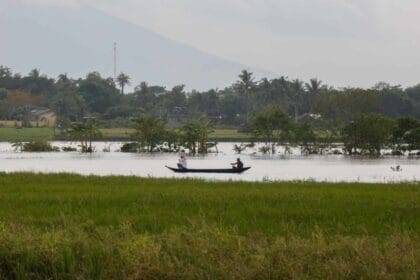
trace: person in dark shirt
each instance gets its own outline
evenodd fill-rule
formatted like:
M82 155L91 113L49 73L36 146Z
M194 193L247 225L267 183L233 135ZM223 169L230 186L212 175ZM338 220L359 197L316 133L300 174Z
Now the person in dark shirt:
M235 169L243 169L244 167L244 165L240 158L237 158L237 161L234 163L232 163L232 167Z

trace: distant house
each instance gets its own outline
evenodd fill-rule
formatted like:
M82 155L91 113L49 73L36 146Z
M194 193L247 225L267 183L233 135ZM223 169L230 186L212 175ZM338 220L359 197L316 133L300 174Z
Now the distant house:
M30 111L29 119L32 127L55 127L57 121L57 117L55 113L51 110L46 108L38 108Z
M11 128L13 127L17 128L28 127L55 127L57 122L57 117L55 113L51 110L47 108L34 108L24 114L23 118L18 119L14 118L4 120L0 120L0 127L7 127Z

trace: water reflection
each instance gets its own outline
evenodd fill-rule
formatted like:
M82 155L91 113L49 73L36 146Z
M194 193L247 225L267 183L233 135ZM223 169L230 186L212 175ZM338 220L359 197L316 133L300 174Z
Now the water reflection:
M415 158L410 159L406 157L388 157L372 159L368 158L353 158L339 155L321 156L300 156L297 149L292 155L277 155L273 156L256 154L252 149L240 155L246 166L252 166L251 170L242 175L232 174L176 174L166 169L165 165L176 166L178 154L127 154L118 152L122 143L110 143L100 142L95 144L97 152L91 155L74 152L66 153L15 153L9 143L0 143L0 170L6 172L26 171L50 173L63 172L69 172L87 175L93 174L98 175L128 175L158 177L172 177L181 178L188 177L224 180L262 181L273 180L309 180L337 182L335 181L383 182L420 181L420 161ZM231 163L238 157L232 149L234 143L222 143L218 145L219 153L189 158L189 168L229 168ZM403 172L392 172L391 166L401 165ZM61 147L71 145L66 142L55 142L52 144ZM102 152L102 148L110 146L111 153Z

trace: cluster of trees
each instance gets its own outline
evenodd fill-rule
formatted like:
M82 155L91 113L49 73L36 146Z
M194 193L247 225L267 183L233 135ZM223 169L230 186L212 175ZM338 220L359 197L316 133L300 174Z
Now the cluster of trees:
M367 115L362 115L352 122L345 126L342 132L342 138L344 142L345 150L348 154L361 154L380 155L382 150L387 148L392 150L392 154L397 155L401 155L406 151L410 152L414 150L420 150L420 122L413 118L403 117L405 118L393 119L376 114L369 114Z
M135 141L124 145L121 150L124 152L152 152L156 151L177 152L183 148L188 149L190 153L195 154L199 153L203 154L207 153L209 148L213 146L208 140L210 135L213 131L211 122L205 118L196 119L188 122L178 129L168 127L165 120L158 118L149 116L145 116L133 120L135 124L135 133L131 136Z
M301 147L302 153L311 154L320 153L320 149L324 146L321 144L326 140L325 138L317 137L314 127L308 122L296 122L292 119L278 107L273 106L254 114L250 119L250 127L252 131L254 141L265 143L265 146L261 148L261 152L266 153L276 153L276 146L286 147L286 152L289 146L297 146ZM240 150L237 147L236 150Z
M340 133L340 139L344 144L344 152L350 155L359 154L380 155L383 149L390 149L394 155L403 155L406 151L420 150L420 123L417 119L409 117L394 119L378 114L362 114L343 127ZM261 151L275 153L277 146L281 146L286 147L290 145L301 147L302 152L309 154L318 153L322 153L323 149L332 147L333 142L337 138L326 135L317 135L313 126L308 122L301 123L292 121L290 117L277 107L273 107L255 114L251 119L251 127L255 140L266 144ZM243 150L239 146L235 148L239 153Z
M224 89L213 89L206 91L186 91L184 85L179 85L170 89L157 85L149 85L144 81L129 93L124 92L131 81L128 75L121 73L116 81L111 78L104 78L98 73L94 72L81 79L72 79L63 74L54 79L41 74L37 69L24 76L12 72L8 67L0 67L0 119L14 119L23 120L31 107L47 107L53 109L58 115L60 121L63 125L82 120L85 116L95 116L101 125L116 126L127 126L133 123L129 119L147 115L171 121L171 125L180 125L186 120L201 116L205 116L215 124L242 126L249 124L250 118L255 112L260 112L272 106L280 108L282 112L296 122L308 116L318 115L323 117L313 124L325 128L340 128L364 114L379 114L392 118L411 117L420 118L420 85L403 89L402 87L381 83L370 89L352 88L337 89L324 84L315 78L306 83L300 80L290 80L285 77L256 81L251 73L244 70L239 76L237 81Z

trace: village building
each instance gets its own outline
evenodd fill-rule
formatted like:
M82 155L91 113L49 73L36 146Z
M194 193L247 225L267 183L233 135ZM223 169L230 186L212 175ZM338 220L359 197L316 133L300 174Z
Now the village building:
M56 126L57 120L57 115L51 110L47 108L35 108L26 113L23 118L19 119L13 119L15 118L10 119L0 120L0 127L10 128L15 127L13 128L32 127L45 127L52 128Z
M30 111L29 119L30 121L30 125L33 127L55 127L55 126L57 122L57 115L51 110L47 108L38 108Z

